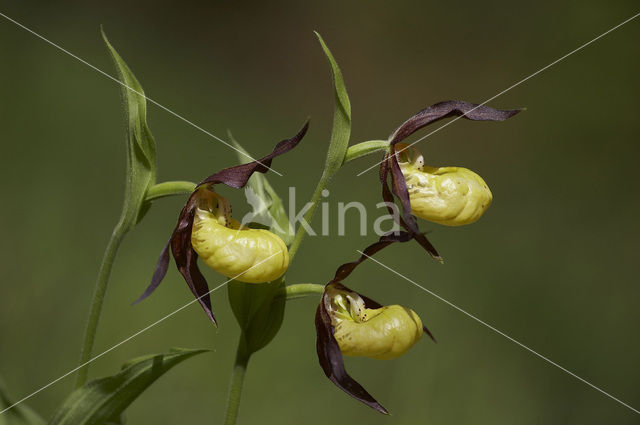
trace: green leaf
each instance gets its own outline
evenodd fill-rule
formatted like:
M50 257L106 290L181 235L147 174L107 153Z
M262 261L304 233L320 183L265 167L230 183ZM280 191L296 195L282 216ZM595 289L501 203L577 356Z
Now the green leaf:
M151 204L145 201L145 195L148 189L156 183L156 145L146 121L146 99L143 89L134 75L124 61L109 42L103 30L102 36L115 65L119 80L122 84L121 91L126 115L127 127L127 177L123 213L121 219L127 231L133 226L144 216Z
M245 192L248 200L254 210L252 214L254 219L252 221L263 225L269 230L281 237L286 245L290 245L294 236L294 231L284 207L282 200L274 189L270 184L266 176L262 173L254 173L250 178ZM234 138L229 131L229 138L238 151L238 159L241 164L247 163L252 161L250 155Z
M136 398L161 376L174 366L185 360L208 350L171 349L168 353L148 355L130 361L125 364L120 372L112 376L91 381L73 392L62 405L56 413L49 425L101 425L121 423L121 414Z
M273 282L256 284L233 281L228 284L228 290L230 303L235 316L242 330L242 337L248 355L252 354L269 344L279 331L283 320L286 298L277 295L285 285L283 277Z
M315 33L330 64L333 78L335 103L333 124L329 148L324 169L323 176L329 178L338 171L343 164L349 143L351 126L351 108L349 99L341 72L332 54L319 33Z
M0 414L0 425L44 425L45 421L33 410L24 403L20 403L5 412ZM3 382L0 379L0 412L13 405L15 401L9 397Z

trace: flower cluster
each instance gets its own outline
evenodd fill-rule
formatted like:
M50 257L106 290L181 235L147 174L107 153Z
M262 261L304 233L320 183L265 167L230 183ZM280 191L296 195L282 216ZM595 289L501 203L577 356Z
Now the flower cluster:
M423 157L418 150L401 142L422 127L446 117L459 116L472 120L501 121L517 114L519 110L503 111L459 101L448 101L433 105L417 113L394 131L389 140L390 149L379 166L383 198L395 218L391 206L396 198L400 201L402 216L397 218L399 225L406 231L382 236L379 241L367 247L357 261L345 264L338 268L333 279L327 284L316 314L317 352L320 364L328 378L341 389L353 397L380 412L387 413L386 409L345 371L342 355L361 356L377 359L391 359L404 355L426 333L436 341L414 310L398 305L384 306L344 286L342 282L358 265L391 243L415 240L434 258L441 261L441 257L419 228L415 216L440 224L458 226L472 223L480 218L492 202L492 195L487 185L479 175L465 168L457 167L435 167L425 166Z
M502 121L516 114L518 110L501 110L459 101L448 101L433 105L417 113L392 133L379 172L383 199L402 231L387 234L365 249L359 260L341 265L327 284L316 312L317 352L320 365L328 378L340 388L353 397L380 412L387 413L386 409L346 372L342 355L378 359L393 359L403 355L426 334L436 341L414 310L398 305L384 306L349 288L342 283L363 261L393 243L415 240L436 260L443 261L435 248L420 229L416 217L448 226L458 226L472 223L480 218L492 202L492 194L484 180L474 172L462 167L437 167L425 165L423 156L417 149L402 142L413 133L431 123L447 117L458 116L471 120ZM272 159L293 149L306 134L308 122L296 136L278 143L272 153L256 161L222 170L206 178L197 186L179 215L178 222L158 261L151 283L137 302L145 298L155 290L166 274L171 253L179 271L211 320L216 322L211 306L208 284L196 264L199 257L212 269L236 281L254 284L276 281L285 274L290 263L287 244L276 234L264 229L245 226L233 218L230 203L214 190L217 183L234 188L243 188L253 173L267 171ZM401 216L393 214L393 204L400 203Z

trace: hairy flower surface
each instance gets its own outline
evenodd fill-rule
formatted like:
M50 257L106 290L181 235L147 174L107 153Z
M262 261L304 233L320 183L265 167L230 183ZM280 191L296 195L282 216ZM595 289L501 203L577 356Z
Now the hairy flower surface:
M283 240L274 233L264 229L253 229L242 225L236 220L231 217L231 208L227 200L218 194L203 188L200 205L196 210L194 218L191 239L192 247L205 263L214 270L228 277L234 277L238 281L250 283L260 283L269 282L278 278L286 272L289 264L288 250Z
M440 224L452 226L458 226L472 223L478 220L488 208L492 201L492 194L484 180L477 174L470 170L460 167L439 167L425 166L422 154L415 148L399 143L396 148L401 152L398 156L398 161L405 180L410 200L411 210L417 217Z

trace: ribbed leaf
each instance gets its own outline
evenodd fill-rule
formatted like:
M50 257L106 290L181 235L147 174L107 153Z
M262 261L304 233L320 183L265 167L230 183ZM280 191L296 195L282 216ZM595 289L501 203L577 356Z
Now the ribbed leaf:
M112 376L91 381L71 394L59 409L49 425L101 425L109 423L119 423L122 412L144 391L161 376L174 366L185 360L208 350L171 349L169 353L144 356L130 361L125 364L120 372Z
M335 100L333 124L329 148L325 164L323 175L327 178L329 178L338 171L344 161L350 138L351 122L351 108L349 99L342 75L337 63L329 49L320 35L321 34L315 33L328 60L331 68L334 87L334 96Z
M34 411L24 403L20 403L0 415L0 425L44 425L45 421ZM0 381L0 412L13 405L15 401L10 398L1 379Z
M135 225L149 209L150 203L144 203L145 195L149 187L156 183L156 149L155 142L146 121L146 99L143 89L129 68L109 42L106 36L102 31L103 38L115 65L119 80L123 85L121 90L127 123L126 129L127 133L127 176L124 206L122 220L126 226L127 230Z

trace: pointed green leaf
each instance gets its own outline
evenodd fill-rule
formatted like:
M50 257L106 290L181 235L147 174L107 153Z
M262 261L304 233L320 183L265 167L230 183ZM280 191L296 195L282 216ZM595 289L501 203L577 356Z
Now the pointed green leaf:
M248 354L255 352L269 344L279 331L283 320L286 299L278 295L284 285L284 278L268 283L255 284L233 281L228 284L228 290L231 307L242 330L242 337Z
M0 414L0 425L44 425L45 421L33 410L24 403L20 403L5 412ZM0 381L0 412L13 405L16 402L10 398L1 379Z
M282 200L270 184L266 176L261 173L255 173L249 179L246 191L247 199L254 209L253 214L254 221L265 226L271 231L283 239L286 245L290 245L294 236L294 231L284 207ZM250 155L234 138L229 131L229 138L238 151L238 160L242 164L252 161Z
M144 201L147 190L156 182L156 145L146 120L146 97L140 84L125 62L109 42L103 31L102 36L115 65L119 80L122 85L121 90L127 123L126 129L127 133L127 176L124 207L122 219L127 230L134 226L144 215L149 208L150 203Z
M120 415L134 400L162 375L179 363L198 354L208 351L203 350L172 349L168 353L162 354L147 355L127 362L119 373L108 377L94 380L73 392L58 410L49 425L104 425L108 423L121 423Z
M329 49L326 45L320 34L316 32L318 39L331 67L334 86L334 96L335 100L333 126L332 131L329 148L325 164L323 175L328 178L334 175L343 164L349 143L351 126L351 108L349 99L342 75L337 63Z

